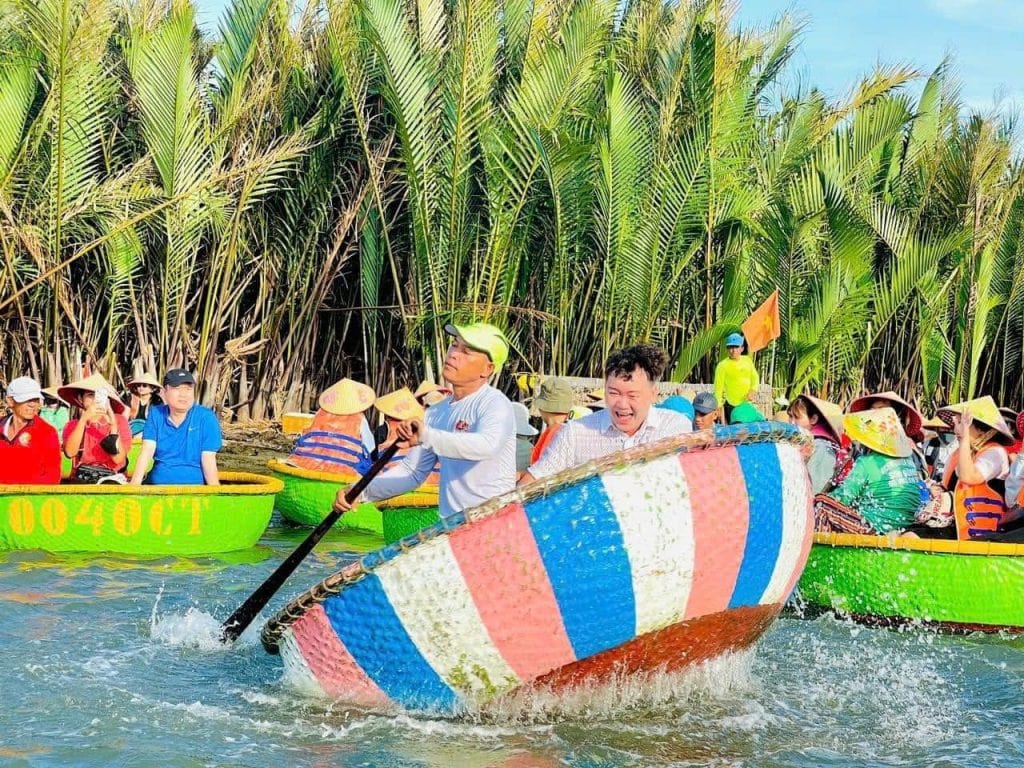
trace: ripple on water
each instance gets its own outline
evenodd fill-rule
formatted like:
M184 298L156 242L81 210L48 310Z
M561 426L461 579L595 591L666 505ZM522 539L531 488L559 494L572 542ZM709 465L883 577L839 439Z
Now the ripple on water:
M166 563L132 563L128 589L124 569L26 556L0 559L0 590L8 595L0 628L0 735L0 764L101 766L121 765L453 766L519 768L554 766L810 766L1024 765L1024 729L1007 725L1024 723L1024 643L1019 639L992 637L945 637L917 631L898 632L864 628L831 618L779 620L755 649L686 672L610 681L561 696L542 690L521 692L455 718L362 710L305 696L282 678L281 660L264 653L258 643L259 621L232 647L219 643L220 621L273 570L280 558L240 558L238 562L167 571ZM350 555L332 550L302 565L275 603L279 605ZM269 538L281 556L295 544Z

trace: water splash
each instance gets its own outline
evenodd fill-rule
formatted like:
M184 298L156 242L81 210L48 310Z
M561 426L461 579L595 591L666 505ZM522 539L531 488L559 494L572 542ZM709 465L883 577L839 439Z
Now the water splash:
M159 613L159 605L165 586L161 584L150 617L150 638L172 646L189 647L207 651L221 651L229 649L236 645L252 646L258 639L255 621L233 644L222 642L222 622L215 616L194 606L190 607L183 613L171 612L164 614Z
M523 724L553 722L568 720L612 720L628 714L652 710L674 710L705 699L715 699L753 690L759 686L752 672L753 650L748 649L718 657L694 666L671 672L660 670L637 674L617 675L595 682L589 682L564 690L554 690L549 687L537 686L521 689L467 712L462 716L487 722Z

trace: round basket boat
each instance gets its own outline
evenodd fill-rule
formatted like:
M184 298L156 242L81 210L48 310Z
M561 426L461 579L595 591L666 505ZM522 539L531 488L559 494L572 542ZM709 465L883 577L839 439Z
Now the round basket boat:
M104 552L149 555L200 555L252 548L267 527L274 508L274 496L283 488L279 480L256 473L220 472L221 486L137 486L116 484L43 486L39 485L0 485L0 549L39 549L55 552Z
M984 541L943 540L830 533L816 533L807 566L799 582L799 598L812 612L833 611L866 623L886 625L916 624L954 632L1024 632L1024 545Z
M345 567L287 605L263 628L262 641L269 652L280 652L291 679L302 679L328 696L362 705L457 711L527 686L541 685L555 690L618 675L677 669L752 644L771 624L795 585L810 549L812 528L810 483L800 451L809 439L792 426L768 422L684 435L618 453L535 483L455 515Z
M277 507L283 517L299 525L316 526L330 513L337 491L351 484L346 481L339 481L337 475L297 467L277 459L271 459L268 463L268 468L283 484L283 490L278 498ZM362 504L340 517L334 527L361 529L385 535L384 509L433 509L435 521L438 502L437 488L425 488L384 502ZM392 520L401 520L404 516L392 516Z

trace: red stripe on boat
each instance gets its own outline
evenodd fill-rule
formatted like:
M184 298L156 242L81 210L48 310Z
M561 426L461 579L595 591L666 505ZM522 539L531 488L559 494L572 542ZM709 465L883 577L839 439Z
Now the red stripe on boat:
M517 503L508 506L495 515L458 528L449 535L450 546L488 633L499 652L521 680L527 680L576 660L556 600L523 506Z
M306 612L301 619L292 625L291 629L301 653L313 674L328 695L334 697L344 696L346 701L370 707L382 707L391 702L389 698L358 665L338 637L325 613L323 606L318 604Z
M747 490L741 479L743 474L736 448L728 447L713 450L679 454L689 490L693 521L695 557L693 583L683 619L716 613L728 607L744 555L749 517Z

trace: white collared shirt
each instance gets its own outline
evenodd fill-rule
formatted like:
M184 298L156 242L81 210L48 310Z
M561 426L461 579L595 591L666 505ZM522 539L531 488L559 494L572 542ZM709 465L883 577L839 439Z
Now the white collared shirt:
M607 409L565 423L538 461L529 468L530 475L536 479L546 477L604 456L613 453L692 431L692 422L688 417L677 412L652 406L645 421L633 435L626 435L615 426Z

